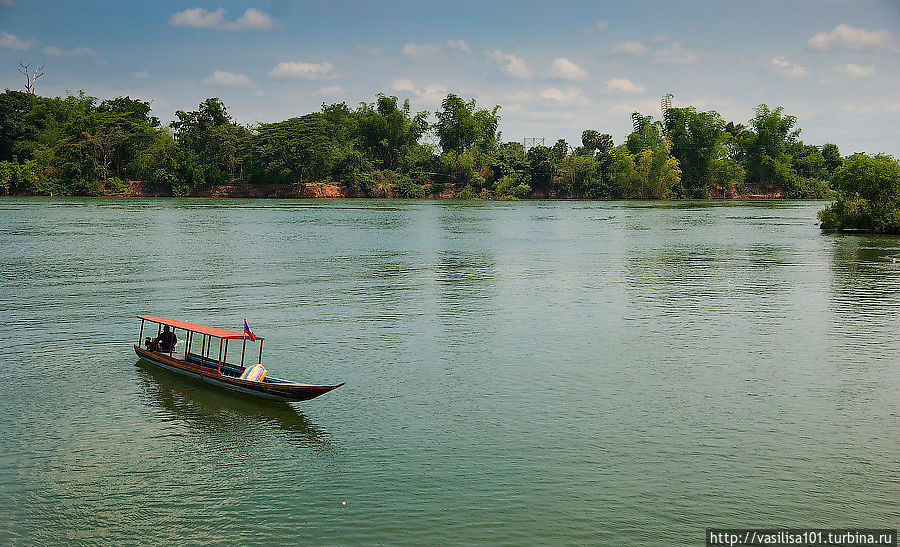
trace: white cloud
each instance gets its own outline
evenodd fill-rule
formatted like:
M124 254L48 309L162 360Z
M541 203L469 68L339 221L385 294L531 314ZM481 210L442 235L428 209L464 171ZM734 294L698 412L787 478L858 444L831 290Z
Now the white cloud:
M568 80L580 80L587 77L587 72L579 66L566 58L556 58L551 64L549 75L553 78Z
M357 51L364 55L372 56L381 55L383 54L383 48L373 45L361 44L356 46Z
M603 31L607 29L608 27L608 21L606 20L597 20L595 24L595 29L598 31Z
M220 30L269 30L276 27L275 21L267 14L255 8L249 8L236 20L229 22L225 21L225 8L219 8L212 12L204 8L190 8L172 15L169 19L169 24L173 26L182 26L198 28L206 28Z
M232 88L237 88L250 87L252 84L251 80L245 75L216 70L210 77L205 78L202 80L204 84L215 87Z
M647 47L640 41L627 41L625 42L620 42L613 47L611 51L615 53L634 55L645 55L648 51Z
M664 63L671 64L690 64L698 61L698 56L693 52L685 48L679 42L673 42L669 48L655 51L653 57L653 63L660 64Z
M63 56L96 56L96 52L89 48L85 47L77 47L70 50L66 50L51 46L45 46L42 51L47 55L60 57Z
M807 41L807 45L811 48L819 50L840 49L840 48L849 49L883 48L889 47L891 40L891 34L886 30L877 30L869 31L844 24L840 24L831 31L816 34Z
M220 8L211 13L206 8L192 8L173 14L169 19L169 24L173 26L183 26L201 28L219 28L224 22L224 8Z
M500 50L486 51L486 57L501 66L502 71L511 76L518 79L529 79L533 76L530 68L524 60L514 55L505 53Z
M296 79L300 78L304 79L313 80L322 79L329 76L334 66L329 63L285 62L280 62L269 72L269 76L276 79Z
M779 56L772 59L771 63L779 73L787 77L796 78L808 76L808 70L801 66L791 63L784 56Z
M874 67L870 66L862 66L850 63L836 66L834 66L833 70L851 77L852 79L869 76L874 73Z
M434 58L440 55L441 51L439 47L429 43L422 44L408 43L403 46L403 54L407 57L413 60L424 60Z
M150 77L149 71L143 70L132 73L132 76L136 78L142 79L146 79Z
M431 103L436 103L441 101L446 96L448 89L444 86L440 84L431 84L426 86L421 90L417 92L417 95L426 102Z
M32 40L23 40L14 35L4 31L0 31L0 47L18 50L27 50L36 43Z
M392 89L395 91L407 91L414 92L415 88L413 84L411 79L407 78L395 78L392 83Z
M397 78L392 81L391 87L393 91L409 92L413 94L425 103L430 104L437 104L445 97L448 90L445 86L435 83L428 85L423 88L417 88L409 78Z
M538 93L541 98L554 101L560 104L568 104L581 103L585 102L585 99L580 88L576 87L570 87L565 90L561 90L556 88L552 88L544 89Z
M328 86L320 88L316 93L320 95L329 96L333 97L336 96L343 96L346 92L345 87L338 85L335 86Z
M270 30L276 27L275 21L266 13L254 8L248 8L243 15L232 23L225 25L224 30Z
M655 43L658 43L666 41L669 37L665 34L655 34L651 36L650 40Z
M468 53L472 51L470 47L464 40L460 39L461 40L448 40L446 44L448 48L456 49L463 52Z
M636 83L628 79L620 78L614 78L607 81L607 91L616 91L626 93L642 93L646 91L646 87Z

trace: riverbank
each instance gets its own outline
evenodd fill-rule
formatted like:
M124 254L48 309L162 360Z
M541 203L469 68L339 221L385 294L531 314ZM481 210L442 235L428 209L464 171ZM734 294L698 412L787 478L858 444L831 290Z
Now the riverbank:
M217 198L228 199L234 198L277 199L283 198L302 199L336 199L357 198L410 199L395 195L391 188L384 188L374 196L348 192L340 184L327 182L271 184L229 184L215 185L196 191L187 197ZM101 183L97 184L98 195L102 197L119 198L142 198L173 197L174 193L168 185L138 181L128 181L123 188L108 188ZM759 190L746 192L728 191L721 190L710 195L711 200L775 200L786 199L781 191L766 192ZM552 192L535 191L523 199L546 199L550 200L591 199L586 196L559 196ZM461 199L458 192L451 189L444 189L439 192L424 195L421 199ZM34 194L12 194L11 196L27 197Z

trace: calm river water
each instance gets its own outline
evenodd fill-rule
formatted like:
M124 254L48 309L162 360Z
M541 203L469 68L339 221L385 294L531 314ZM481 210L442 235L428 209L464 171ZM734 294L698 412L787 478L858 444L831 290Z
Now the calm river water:
M0 208L0 543L496 543L698 545L706 527L899 527L900 520L900 237L820 234L814 215L823 202L741 203L112 200L2 199ZM275 376L345 386L310 402L270 404L218 391L139 363L131 347L138 337L140 312L239 330L243 317L265 338L265 363Z

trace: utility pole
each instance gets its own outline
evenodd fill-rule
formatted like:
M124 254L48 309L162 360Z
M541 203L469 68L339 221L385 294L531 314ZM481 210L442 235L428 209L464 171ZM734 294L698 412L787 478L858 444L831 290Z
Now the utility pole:
M523 151L526 152L531 148L537 146L545 146L545 137L527 137L523 139Z

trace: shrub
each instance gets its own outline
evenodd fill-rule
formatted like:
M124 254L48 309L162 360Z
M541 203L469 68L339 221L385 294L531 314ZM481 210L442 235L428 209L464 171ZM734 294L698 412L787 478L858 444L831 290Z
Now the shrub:
M871 157L861 154L856 154L845 159L842 165L836 169L833 178L837 191L837 201L818 213L822 229L829 230L855 229L883 233L900 233L900 163L889 155L881 154Z

